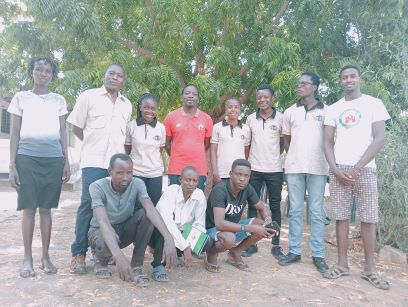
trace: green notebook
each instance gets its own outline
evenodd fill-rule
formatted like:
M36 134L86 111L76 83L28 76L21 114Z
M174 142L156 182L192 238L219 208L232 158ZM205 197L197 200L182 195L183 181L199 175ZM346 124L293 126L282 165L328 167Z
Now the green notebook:
M182 233L182 235L190 245L192 250L195 254L201 254L204 247L209 238L207 234L192 226L192 224L186 224Z

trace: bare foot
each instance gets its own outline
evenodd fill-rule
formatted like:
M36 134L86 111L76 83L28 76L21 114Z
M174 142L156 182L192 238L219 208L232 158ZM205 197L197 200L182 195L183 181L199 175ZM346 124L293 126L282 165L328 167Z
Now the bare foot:
M41 260L41 264L40 269L46 274L56 274L58 270L53 264L49 258L42 258Z
M32 258L28 259L24 259L21 268L20 266L19 275L23 278L34 277L36 274L33 267L33 262Z

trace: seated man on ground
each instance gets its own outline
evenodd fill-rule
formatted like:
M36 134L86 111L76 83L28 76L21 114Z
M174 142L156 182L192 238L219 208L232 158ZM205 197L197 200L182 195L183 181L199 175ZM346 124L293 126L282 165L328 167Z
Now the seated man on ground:
M249 180L251 172L251 164L246 160L242 159L238 159L233 162L229 180L218 183L212 190L207 203L206 220L207 234L215 240L215 244L207 253L207 257L205 261L205 267L208 271L216 273L221 272L217 260L218 254L229 249L227 262L239 269L245 271L249 271L248 267L243 261L240 253L250 246L255 244L263 238L268 238L276 234L275 230L269 229L264 226L272 222L271 214L268 206L261 202L253 187L249 184ZM249 207L255 208L263 219L255 218L240 220L240 219L247 202Z
M137 286L148 286L149 278L142 273L142 269L145 250L153 230L153 226L157 228L164 238L163 254L167 264L170 266L176 258L176 252L173 239L164 222L148 196L145 185L141 179L133 177L133 164L131 158L125 154L116 154L111 157L108 171L110 176L96 181L90 185L90 194L92 199L93 217L91 221L88 237L91 248L95 251L95 273L98 278L110 278L112 274L108 267L108 262L111 256L116 263L117 272L123 281L134 281ZM133 243L134 246L132 257L130 262L121 249ZM140 208L134 208L138 201L142 204Z
M205 225L206 199L203 191L197 188L199 177L198 171L195 167L189 166L182 169L180 180L180 185L174 184L167 188L161 197L156 207L173 237L179 258L179 263L188 267L192 264L192 254L194 247L181 233L185 230L187 231L186 225L190 225L196 230L205 234L206 230ZM154 250L154 255L152 278L157 281L164 282L168 281L168 275L162 263L163 247L163 237L155 228L152 239ZM208 240L203 247L204 251L210 247L212 240Z

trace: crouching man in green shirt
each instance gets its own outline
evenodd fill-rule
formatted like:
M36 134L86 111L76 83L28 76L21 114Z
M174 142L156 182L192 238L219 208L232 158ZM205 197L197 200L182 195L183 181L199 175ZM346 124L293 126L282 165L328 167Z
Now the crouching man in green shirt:
M108 171L110 176L96 181L89 186L90 193L92 200L93 216L88 234L89 243L95 254L95 273L98 278L109 278L113 275L108 266L108 261L112 256L116 263L116 267L120 278L125 281L133 281L138 286L145 286L149 285L149 279L142 271L145 250L155 226L164 238L163 253L167 266L171 266L177 256L173 238L167 229L160 215L149 198L143 180L133 177L133 164L131 158L124 154L114 154L111 159ZM134 245L133 254L130 262L121 249L133 243ZM135 207L137 199L140 203L139 208Z

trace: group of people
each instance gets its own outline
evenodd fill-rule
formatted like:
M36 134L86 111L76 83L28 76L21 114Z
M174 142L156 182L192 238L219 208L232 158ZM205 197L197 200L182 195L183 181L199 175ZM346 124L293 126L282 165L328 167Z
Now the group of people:
M242 106L239 99L232 97L225 101L225 118L214 125L210 116L198 108L199 92L195 85L187 85L181 92L182 107L169 113L162 123L157 120L158 99L151 93L143 94L137 106L136 119L131 120L132 106L129 100L120 93L125 81L125 70L120 64L112 64L106 69L103 87L87 90L79 95L73 110L67 118L73 132L82 142L81 158L82 180L81 202L76 215L75 238L71 246L70 273L86 274L85 257L90 246L94 260L94 272L99 279L113 276L108 264L114 260L119 277L140 286L147 286L151 279L142 271L145 252L148 245L153 253L151 278L162 283L169 280L168 268L173 265L190 267L193 255L204 259L204 268L213 273L221 272L217 254L228 251L227 262L240 270L250 270L242 257L248 257L257 252L257 242L264 238L271 238L271 253L282 266L300 262L302 253L303 215L307 190L311 227L310 246L313 264L325 278L333 279L350 274L347 259L349 223L353 198L356 202L365 252L365 265L361 277L380 289L389 289L389 285L377 272L374 259L378 202L375 157L384 145L385 122L390 118L381 100L361 93L360 88L361 76L358 66L348 65L342 68L339 75L345 97L328 107L316 97L321 80L316 73L303 72L295 84L298 100L282 114L275 107L276 96L270 85L260 85L256 90L257 111L248 116L245 123L241 121ZM34 83L33 90L16 93L7 110L13 115L10 142L10 182L18 191L18 210L23 210L22 229L25 253L19 276L26 277L35 276L31 249L36 211L39 207L43 251L40 268L49 275L58 272L48 254L51 232L51 209L58 206L62 183L70 179L70 168L67 155L66 117L67 111L65 99L60 95L50 92L48 86L57 73L56 65L49 58L35 58L30 63L28 72ZM323 198L328 176L330 180L330 196L336 227L338 262L329 269L325 259ZM284 253L280 245L281 210L280 205L284 175L287 181L290 204L289 218L288 253ZM208 175L206 153L209 148L213 187L207 200L203 193ZM130 262L121 249L133 243L134 247ZM264 204L260 199L261 189L265 184L270 204ZM169 186L162 194L163 172L167 172ZM247 218L241 218L247 205ZM280 155L285 151L284 166ZM167 165L165 151L170 158Z

